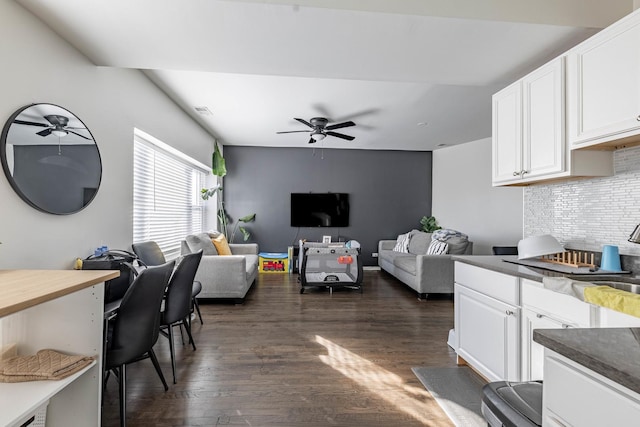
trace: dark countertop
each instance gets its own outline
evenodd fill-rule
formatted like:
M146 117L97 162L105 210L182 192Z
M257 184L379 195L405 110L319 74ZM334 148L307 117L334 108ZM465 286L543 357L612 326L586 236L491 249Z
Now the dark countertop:
M533 340L546 347L574 361L635 392L640 394L640 362L637 356L640 352L640 328L586 328L582 329L538 329L533 331Z

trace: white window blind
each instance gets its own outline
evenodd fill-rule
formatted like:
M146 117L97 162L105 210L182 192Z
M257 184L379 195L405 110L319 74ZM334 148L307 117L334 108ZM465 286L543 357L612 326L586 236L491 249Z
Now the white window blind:
M180 243L187 235L201 232L203 228L204 208L200 195L200 189L204 187L206 172L192 163L161 148L156 143L150 143L136 134L134 140L133 243L153 240L157 242L168 260L180 256Z

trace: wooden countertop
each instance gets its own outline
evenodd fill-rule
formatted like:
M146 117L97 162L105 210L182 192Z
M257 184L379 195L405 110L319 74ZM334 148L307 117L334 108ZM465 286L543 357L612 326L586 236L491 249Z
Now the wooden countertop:
M0 318L36 305L77 291L119 276L120 272L116 270L0 270Z

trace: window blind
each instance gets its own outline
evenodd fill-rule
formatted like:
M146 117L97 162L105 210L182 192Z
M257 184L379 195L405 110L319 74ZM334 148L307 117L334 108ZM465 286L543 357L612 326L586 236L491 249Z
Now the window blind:
M180 243L187 235L202 232L203 227L204 207L200 195L200 189L204 187L206 172L191 163L168 152L136 135L134 139L133 208L133 243L152 240L157 242L168 260L178 257L180 253Z

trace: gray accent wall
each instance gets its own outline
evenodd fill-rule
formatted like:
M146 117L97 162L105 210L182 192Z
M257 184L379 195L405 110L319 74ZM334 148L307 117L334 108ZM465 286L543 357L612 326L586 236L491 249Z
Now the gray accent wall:
M321 241L323 235L331 235L333 240L356 240L361 244L364 266L378 265L373 255L380 239L395 239L397 235L419 227L419 220L425 215L431 215L432 181L432 152L327 149L293 148L242 147L240 146L224 146L227 171L224 181L224 195L226 211L233 220L251 213L257 213L256 221L247 225L252 234L251 241L259 244L260 252L284 252L298 240ZM290 193L348 193L350 204L350 226L343 228L299 228L290 226ZM234 242L242 242L242 237L238 231Z

